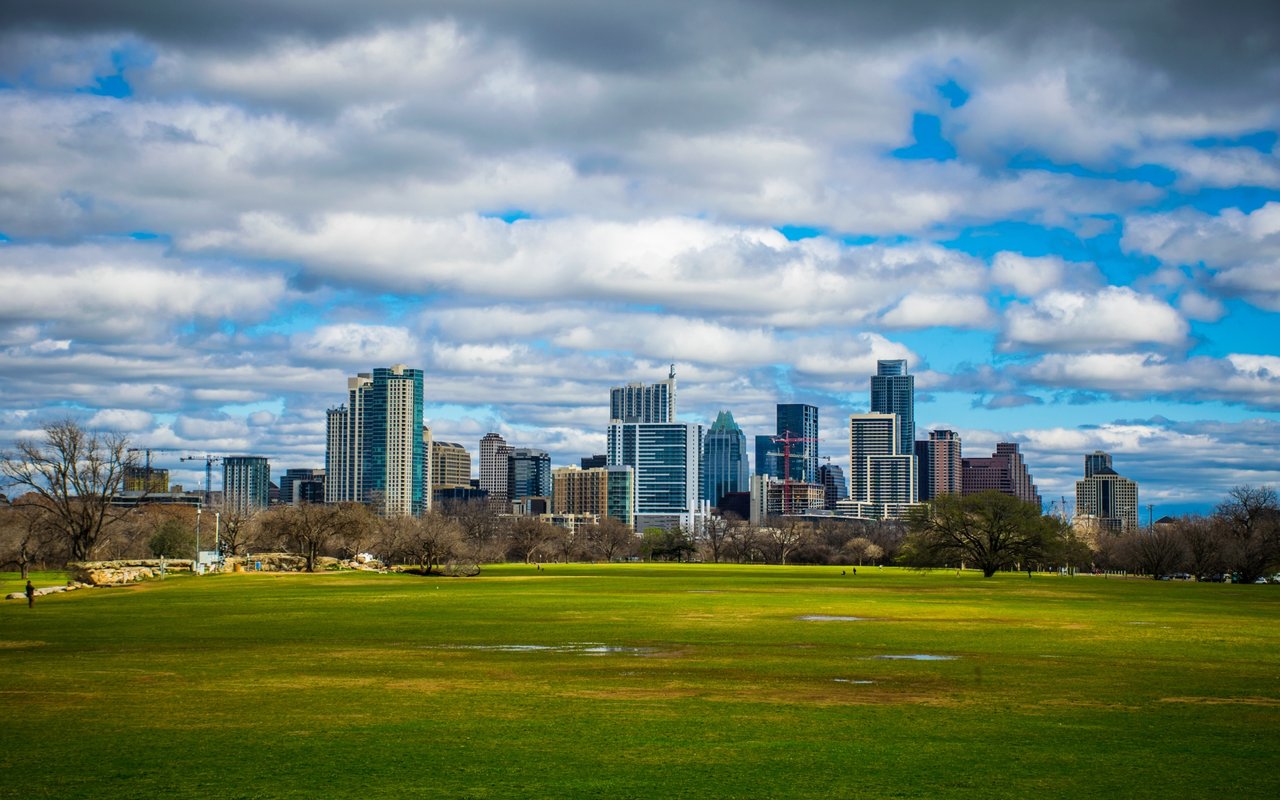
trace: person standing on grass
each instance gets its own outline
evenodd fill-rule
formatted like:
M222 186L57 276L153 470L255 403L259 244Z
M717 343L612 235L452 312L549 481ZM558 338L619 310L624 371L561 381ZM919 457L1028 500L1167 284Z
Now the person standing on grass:
M30 580L28 580L25 589L25 593L28 600L29 608L33 607L35 594L35 589Z

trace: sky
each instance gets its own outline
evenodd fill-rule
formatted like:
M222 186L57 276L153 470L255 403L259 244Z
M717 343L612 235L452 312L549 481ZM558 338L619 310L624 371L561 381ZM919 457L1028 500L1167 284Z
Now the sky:
M426 416L436 437L475 448L486 431L550 453L558 466L604 450L609 386L678 374L680 419L707 424L727 408L750 437L772 431L776 402L819 405L823 455L848 466L848 414L865 412L876 359L905 358L916 377L916 430L956 429L968 455L989 455L998 440L1018 442L1046 501L1072 495L1087 452L1106 449L1157 515L1209 511L1236 484L1280 486L1280 9L1272 2L1027 2L728 0L412 2L405 0L240 0L175 4L125 0L9 0L0 17L0 443L38 435L42 423L71 416L93 429L123 432L189 488L203 484L203 464L180 456L266 454L274 471L323 465L325 410L344 402L347 376L400 362L426 370Z

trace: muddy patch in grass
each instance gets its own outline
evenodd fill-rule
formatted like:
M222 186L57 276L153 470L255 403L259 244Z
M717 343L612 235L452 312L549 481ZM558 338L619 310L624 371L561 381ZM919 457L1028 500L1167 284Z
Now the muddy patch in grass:
M800 621L813 622L852 622L873 621L874 618L838 615L803 615L795 618Z
M424 649L437 650L474 651L509 653L530 653L577 654L587 656L626 655L647 655L654 652L654 648L607 645L602 643L586 642L553 645L519 644L470 645L448 645L428 646Z
M873 656L874 659L887 660L931 661L945 661L956 660L958 656L948 655L920 654L887 654Z

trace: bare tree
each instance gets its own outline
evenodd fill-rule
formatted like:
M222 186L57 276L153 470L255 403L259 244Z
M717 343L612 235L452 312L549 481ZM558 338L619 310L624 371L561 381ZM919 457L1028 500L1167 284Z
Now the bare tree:
M863 560L870 557L869 553L870 549L874 547L881 555L884 551L865 537L859 536L847 541L842 549L843 554L850 560L856 561L858 566L863 565Z
M10 485L38 496L37 505L48 527L64 539L71 561L88 560L105 532L119 521L123 515L111 506L111 499L122 486L126 469L134 464L134 455L128 451L128 440L124 435L84 431L75 421L69 419L45 425L43 441L20 440L13 451L4 453L0 463L0 472Z
M700 532L700 540L707 554L713 563L719 563L724 556L731 523L730 519L720 515L714 515L705 519Z
M1182 540L1176 532L1161 525L1150 530L1131 532L1124 537L1122 547L1127 566L1135 572L1150 575L1156 579L1176 571L1184 562L1185 553Z
M1214 517L1221 529L1227 566L1238 573L1242 582L1251 583L1280 561L1280 502L1274 489L1267 487L1253 487L1245 485L1232 488L1229 499L1218 505Z
M307 572L314 572L316 560L342 532L348 524L365 524L368 512L362 505L346 503L339 505L302 504L275 507L263 514L262 527L264 535L290 546L305 559Z
M761 551L761 537L758 528L746 520L732 520L727 534L726 545L726 554L739 563L748 563L763 559Z
M506 545L502 535L502 527L499 517L492 504L484 502L462 502L448 503L444 508L444 513L458 522L461 527L464 543L469 551L469 557L478 562L493 562L500 561L506 556Z
M20 504L0 506L0 569L6 569L11 566L17 567L23 580L28 579L31 567L43 564L56 553L55 538L39 513L29 504Z
M369 505L352 503L344 505L341 522L335 534L334 544L339 555L349 559L369 548L375 540L379 527L377 518ZM372 508L380 507L376 505Z
M556 528L535 518L529 517L520 517L513 520L508 529L507 535L510 553L528 563L543 560L543 556L550 551L550 545L556 537Z
M616 558L632 554L637 546L637 536L631 527L613 517L603 517L598 524L586 528L584 534L590 553L606 561L612 561Z
M223 556L237 556L247 551L252 543L252 539L259 526L257 518L261 511L243 512L228 508L221 512L218 522L219 528L219 547Z
M771 563L786 564L788 556L804 544L811 534L811 527L808 522L795 517L780 516L770 518L760 532L767 559Z
M435 509L418 518L400 517L384 521L383 530L389 535L388 550L397 557L415 564L428 574L450 559L455 557L463 541L461 526L456 520Z
M1197 515L1179 518L1173 528L1181 540L1186 560L1187 569L1197 578L1223 572L1224 568L1222 545L1213 519Z

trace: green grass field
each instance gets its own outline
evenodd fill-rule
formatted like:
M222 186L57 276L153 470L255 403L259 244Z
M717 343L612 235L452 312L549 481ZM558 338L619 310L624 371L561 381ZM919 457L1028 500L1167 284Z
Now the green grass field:
M190 576L123 588L99 589L0 605L0 797L737 797L1280 797L1280 588L1073 577L930 573L866 568L842 578L839 568L637 565L488 567L478 579L442 579L361 573ZM4 574L0 592L18 591L17 575ZM949 661L889 658L912 655L949 656ZM36 585L59 583L58 575L38 575Z

